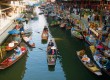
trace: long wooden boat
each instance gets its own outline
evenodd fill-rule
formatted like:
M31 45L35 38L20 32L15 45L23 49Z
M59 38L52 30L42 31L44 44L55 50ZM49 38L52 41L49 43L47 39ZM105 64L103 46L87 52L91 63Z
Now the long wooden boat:
M101 76L102 75L101 70L96 66L98 65L94 64L94 63L89 57L90 61L89 63L83 60L82 57L84 57L80 54L81 52L82 51L77 51L77 55L79 59L83 64L86 68L94 74L98 76ZM84 53L84 55L85 55L85 54ZM86 60L86 59L85 58L85 60Z
M71 35L74 36L79 39L83 39L83 36L79 33L81 32L76 31L71 29Z
M53 46L47 46L47 60L48 66L55 66L56 65L57 53L57 48L55 48L56 53L54 54L53 55L50 51L52 47ZM55 44L56 46L55 41L52 41L54 42L54 46Z
M96 63L106 74L110 76L110 70L107 70L105 65L101 63L104 63L100 61L102 60L100 59L105 59L109 61L109 59L107 59L104 55L100 54L94 54L95 52L92 45L91 47L90 45L90 49L92 53L93 57L93 58ZM94 48L96 49L95 46ZM109 62L109 64L110 64L110 63Z
M15 63L27 53L27 49L25 47L25 51L24 49L20 54L16 54L14 53L9 57L4 60L4 61L0 63L0 70L1 70L5 69L9 67ZM23 47L22 46L22 48L23 48Z
M42 40L48 40L48 28L44 28L41 36Z
M20 39L16 41L12 41L8 43L4 46L7 46L5 47L6 49L4 50L9 51L11 51L15 49L21 42L21 38L18 38ZM9 45L10 45L10 46L9 47ZM13 45L13 46L12 47L12 45Z
M30 36L28 36L25 34L21 34L22 40L30 47L35 48L35 44L34 41L31 45L26 39L26 38L29 39L30 42Z

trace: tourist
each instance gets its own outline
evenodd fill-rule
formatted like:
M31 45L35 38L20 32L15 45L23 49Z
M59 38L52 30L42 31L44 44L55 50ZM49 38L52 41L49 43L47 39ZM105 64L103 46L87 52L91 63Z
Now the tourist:
M16 53L16 54L20 55L22 52L20 47L18 45L16 49L14 49Z
M19 24L16 24L15 29L17 30L21 29L20 28Z
M51 55L55 55L56 53L56 47L54 46L52 46L48 53Z
M50 43L49 41L48 46L54 46L54 44L52 40L50 40Z
M92 45L93 44L96 42L96 41L94 37L92 36L94 35L90 35L89 39L88 39Z

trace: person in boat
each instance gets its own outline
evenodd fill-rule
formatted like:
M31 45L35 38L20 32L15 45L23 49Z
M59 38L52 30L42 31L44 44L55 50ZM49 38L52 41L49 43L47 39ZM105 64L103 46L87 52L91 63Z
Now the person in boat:
M53 45L54 47L54 44L52 40L50 40L48 44L47 51L49 51L50 50Z
M82 58L84 56L85 52L85 50L81 50L79 56Z
M50 40L48 44L48 46L52 46L50 47L54 46L54 44L52 40Z
M90 59L85 53L83 57L82 56L82 61L89 63L90 63Z
M35 46L35 44L32 39L32 37L29 37L29 41L28 41L31 46Z
M47 26L44 26L44 30L48 30Z
M19 30L20 28L19 24L17 23L15 27L16 30Z
M26 51L26 47L22 46L21 47L21 51L24 52Z
M45 25L44 28L43 33L48 33L48 29ZM49 35L44 35L47 36Z
M106 70L110 71L110 61L104 57L100 58L99 62L103 65Z
M101 53L99 48L97 48L97 51L96 49L94 55L102 54Z
M88 41L89 39L89 43L90 42L93 44L95 44L96 41L94 37L92 36L94 35L90 35Z
M23 34L24 30L24 28L23 25L20 29L20 33L21 31Z
M52 46L48 53L51 55L55 55L56 53L56 47L54 46Z
M10 50L11 49L15 46L15 42L13 41L11 41L8 45L7 47L6 45L6 50Z
M20 47L18 45L16 49L14 49L14 50L17 55L20 55L22 52Z

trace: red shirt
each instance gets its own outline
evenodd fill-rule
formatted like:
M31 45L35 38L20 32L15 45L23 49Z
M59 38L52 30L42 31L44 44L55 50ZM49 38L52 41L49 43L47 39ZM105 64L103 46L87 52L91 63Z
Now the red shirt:
M22 46L21 51L25 51L26 49L27 48L23 47Z

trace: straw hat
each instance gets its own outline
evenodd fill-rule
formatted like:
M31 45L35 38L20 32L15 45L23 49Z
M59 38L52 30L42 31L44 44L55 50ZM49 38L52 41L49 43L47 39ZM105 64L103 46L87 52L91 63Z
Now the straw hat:
M54 46L52 46L51 49L56 49L56 47Z

